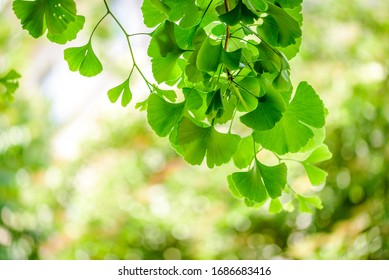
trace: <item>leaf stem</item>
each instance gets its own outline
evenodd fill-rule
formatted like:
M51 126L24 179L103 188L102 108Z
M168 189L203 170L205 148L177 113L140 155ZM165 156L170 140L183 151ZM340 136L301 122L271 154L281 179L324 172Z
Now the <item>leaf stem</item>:
M239 91L233 82L232 84L231 82L231 86L235 93L238 97L238 98L247 111L250 111L250 109L245 101L241 95Z
M93 29L90 35L89 40L88 42L90 43L94 34L98 27L105 18L109 13L108 10L97 23Z
M134 69L135 68L141 76L145 82L151 93L152 89L150 86L152 86L152 85L147 79L141 70L136 62L135 57L130 39L131 36L138 35L143 34L141 35L150 34L145 33L129 34L117 18L112 12L106 0L103 0L106 8L107 10L107 14L109 14L116 23L126 37L127 45L128 45L133 65L131 72L132 73Z

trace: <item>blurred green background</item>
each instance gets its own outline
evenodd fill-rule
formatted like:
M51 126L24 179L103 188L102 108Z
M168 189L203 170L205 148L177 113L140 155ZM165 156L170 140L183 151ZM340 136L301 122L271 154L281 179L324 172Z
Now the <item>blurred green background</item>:
M0 259L333 259L389 259L389 94L389 2L381 0L328 1L304 0L303 42L300 55L291 62L293 81L308 80L324 100L329 112L327 120L327 143L334 157L321 166L330 173L326 185L310 188L310 192L319 195L325 207L311 214L295 211L272 215L265 209L248 208L229 194L225 177L233 168L228 165L210 170L205 167L191 167L172 151L166 139L157 138L147 125L144 113L135 112L133 106L123 108L109 103L105 92L126 74L130 66L123 63L128 55L122 38L112 22L106 21L94 40L97 51L108 73L88 80L68 71L62 56L64 47L51 44L45 39L33 40L22 30L11 9L11 1L1 0L0 5L0 75L15 67L23 76L13 104L0 108ZM101 1L95 0L93 12L89 1L79 1L79 12L87 17L86 26L74 44L85 42L92 27L105 10ZM138 1L112 1L120 16L133 15L126 25L136 31L143 27ZM148 38L140 38L134 43L140 64L147 70L148 64L142 56ZM295 175L294 183L304 189L307 179L304 175ZM142 100L144 89L136 84L138 100Z

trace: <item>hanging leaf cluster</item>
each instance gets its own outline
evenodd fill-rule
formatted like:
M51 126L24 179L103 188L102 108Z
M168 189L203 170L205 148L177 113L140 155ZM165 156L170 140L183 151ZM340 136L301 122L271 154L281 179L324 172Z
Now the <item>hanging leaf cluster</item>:
M156 83L150 82L137 65L131 45L130 37L104 0L106 12L93 30L90 39L84 46L65 49L65 58L71 71L76 71L85 76L94 76L104 70L92 47L91 39L95 30L108 14L122 31L130 49L132 69L123 82L108 91L109 101L116 102L121 96L121 104L126 107L131 101L133 93L130 88L130 80L134 71L138 71L150 90L150 96L135 107L146 110L148 123L157 135L168 138L174 150L189 163L195 165L206 164L210 169L232 161L239 170L227 177L229 188L234 196L245 201L248 206L260 206L270 200L269 211L276 212L290 208L281 197L286 193L298 203L301 211L311 211L311 207L321 208L321 201L315 197L305 197L294 192L288 181L288 160L298 161L305 170L312 185L324 184L327 173L315 165L330 158L331 154L323 142L326 110L321 99L307 82L301 82L294 88L291 82L289 60L297 55L301 42L303 17L302 12L302 0L180 0L143 0L142 11L145 25L153 30L149 35L151 39L147 51ZM47 33L48 40L58 43L63 43L74 38L83 25L85 18L77 15L74 0L37 0L33 1L14 1L13 8L23 27L35 38ZM271 152L278 161L274 164L265 164L261 151Z

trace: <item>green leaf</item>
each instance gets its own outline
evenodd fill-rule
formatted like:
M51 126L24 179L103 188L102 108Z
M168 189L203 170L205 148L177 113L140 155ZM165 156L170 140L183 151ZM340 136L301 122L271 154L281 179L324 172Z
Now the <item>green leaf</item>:
M103 69L101 62L99 60L95 54L92 48L90 40L86 45L79 47L74 47L65 49L64 54L64 58L68 63L70 71L79 71L80 74L87 77L91 77L99 74Z
M302 164L306 171L309 179L310 181L313 185L319 185L325 182L328 173L321 169L313 165L313 164L321 162L329 159L333 156L332 155L327 146L323 144L313 151L309 157L303 161L302 160Z
M152 62L152 69L153 75L157 82L160 83L173 83L178 80L182 73L182 70L177 63L177 61L180 55L178 54L173 53L169 53L167 56L163 57L154 57L151 62Z
M312 185L317 186L318 186L325 182L328 174L327 172L315 166L308 164L303 163L304 168L306 171L309 179Z
M247 172L236 172L231 175L230 182L234 185L229 189L233 188L237 191L239 195L245 198L250 202L259 203L264 202L268 197L265 187L263 183L258 169L255 166Z
M14 98L14 94L19 85L18 79L22 76L14 70L10 70L8 73L1 77L0 78L0 105L3 104L12 102Z
M267 2L263 0L243 0L243 2L247 7L248 8L254 13L260 12L264 12L267 10L268 6Z
M255 155L254 148L256 151L256 147L254 147L254 141L251 135L244 138L242 138L239 144L238 148L236 152L233 156L233 160L236 167L241 168L239 169L245 168L250 165L250 164L253 160Z
M195 0L179 0L181 1L173 0L165 0L163 1L169 8L168 14L169 20L174 22L179 20L179 25L183 28L191 27L199 23L201 19L201 12L196 4Z
M281 7L286 8L293 8L298 6L302 4L303 0L276 0L277 3L281 5ZM274 2L273 0L272 2Z
M281 58L270 46L263 42L260 43L255 45L258 52L258 58L255 62L254 67L256 71L260 74L264 72L274 73L282 71L281 70L282 65Z
M80 26L81 18L76 15L76 3L72 0L51 0L49 1L45 0L27 1L17 0L13 2L13 9L16 16L20 19L23 29L27 30L32 37L37 38L43 35L48 29L48 36L51 41L52 38L54 42L58 41L62 41L66 38L73 38L81 30ZM61 39L53 35L63 35ZM78 19L78 23L72 25L72 23Z
M223 49L221 45L221 42L218 42L209 38L207 38L203 43L200 48L197 57L196 64L198 69L205 72L216 71L220 63L220 57Z
M274 166L266 166L255 159L255 165L247 172L236 172L231 175L231 182L240 195L252 202L256 203L260 203L266 200L269 196L274 199L281 195L287 181L287 169L284 163Z
M313 163L317 163L331 159L332 155L327 145L323 144L312 152L309 156L309 157L304 160L305 163L309 163L309 164Z
M302 212L304 212L312 214L313 212L312 208L321 209L323 208L322 202L320 198L316 196L310 197L306 197L299 195L297 195L297 196L299 203L299 210Z
M247 24L251 24L255 22L253 21L259 18L259 16L252 12L247 6L242 3L242 0L238 0L238 1L235 7L231 10L230 11L219 16L219 19L227 24L231 26L238 24L241 21Z
M209 168L213 168L214 166L218 166L228 162L236 151L240 140L239 135L219 133L214 127L201 127L195 124L187 118L184 117L178 129L178 144L182 149L184 158L190 163L196 165L201 164L205 156L207 157L206 161Z
M230 176L227 176L228 186L229 189L232 194L235 198L240 199L244 198L244 196L242 196L236 188L235 185L232 180L232 175L228 175Z
M183 115L183 111L185 103L179 103L175 104L166 101L156 94L151 94L148 101L147 116L148 122L152 128L158 136L163 137L167 136L172 130L180 121Z
M19 20L20 18L23 29L27 30L32 37L37 38L43 35L47 28L44 19L45 15L46 5L43 1L13 1L13 8L14 12Z
M272 199L269 206L269 212L273 214L277 214L281 212L283 208L281 202L280 203L279 199Z
M155 3L158 2L160 3L160 7L163 3L158 1L152 0L144 0L141 9L143 14L144 22L147 27L151 28L159 24L164 21L167 17L167 16L162 10L155 6ZM168 9L167 5L164 9Z
M123 107L127 106L130 102L132 98L132 94L129 87L129 78L127 78L124 82L113 88L108 91L108 96L111 102L114 103L118 100L119 96L122 95L121 104Z
M148 50L148 54L152 59L152 68L153 74L155 78L158 83L168 82L174 82L182 75L182 71L177 62L179 58L184 51L178 46L175 35L175 29L180 28L172 22L165 21L154 31Z
M287 180L287 168L284 163L274 166L268 166L263 164L256 160L257 166L262 176L262 179L267 191L269 196L274 199L281 196L283 190L286 184Z
M308 141L315 135L310 127L320 128L324 126L325 122L325 111L323 103L319 97L308 83L304 82L301 82L296 90L296 94L284 113L281 119L272 129L263 131L255 131L253 134L255 141L257 142L265 148L281 155L290 152L297 152L308 143Z
M155 91L160 97L165 98L170 101L174 103L177 97L177 96L174 90L164 90L157 88L156 87Z
M180 27L175 24L169 21L165 21L159 25L157 29L152 33L152 38L149 45L148 52L149 57L161 57L159 56L165 57L171 54L178 55L176 54L181 54L185 51L178 46L176 38L175 30Z
M263 20L263 24L257 27L258 35L262 38L268 43L274 46L280 46L285 47L296 43L297 38L301 37L301 29L297 21L292 17L283 9L273 4L269 4L267 12L268 14Z
M70 22L67 28L63 33L57 34L47 33L47 38L51 41L58 44L64 44L76 38L79 31L82 30L85 22L85 17L81 16L76 16L76 19L72 22Z
M241 122L247 126L257 131L268 130L274 127L277 122L282 118L282 114L285 110L285 104L281 95L277 92L273 91L269 91L266 95L260 98L258 104L257 108L253 111L246 114L240 117Z

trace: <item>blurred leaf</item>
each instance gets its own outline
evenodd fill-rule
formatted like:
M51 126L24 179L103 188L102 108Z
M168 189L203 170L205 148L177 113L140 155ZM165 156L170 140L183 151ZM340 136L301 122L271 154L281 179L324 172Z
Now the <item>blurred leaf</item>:
M299 203L299 210L302 212L311 213L312 215L313 211L312 208L321 209L323 208L322 202L319 197L315 196L311 197L306 197L299 195L297 196Z
M0 78L0 105L12 102L14 98L14 94L19 85L18 79L22 76L14 70L10 70L8 73L1 77Z
M280 201L278 200L280 199L272 199L270 202L269 208L269 212L272 214L276 214L280 213L283 209L283 207Z

